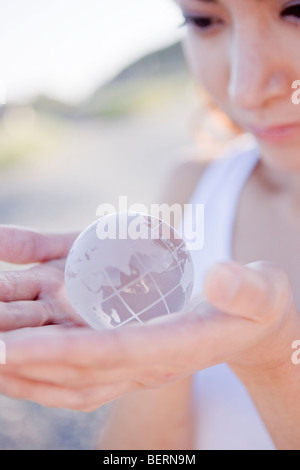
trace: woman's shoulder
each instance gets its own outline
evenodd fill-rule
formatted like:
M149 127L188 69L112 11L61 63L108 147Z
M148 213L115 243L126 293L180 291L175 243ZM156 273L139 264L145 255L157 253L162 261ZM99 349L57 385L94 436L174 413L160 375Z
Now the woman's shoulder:
M220 177L229 169L235 168L237 178L248 172L247 167L255 164L257 157L256 147L254 141L247 136L242 136L224 145L222 149L217 147L207 151L196 148L191 148L184 151L181 155L171 173L165 186L163 201L170 205L176 203L183 205L189 201L197 186L201 182L206 171L210 167L209 171L210 181L219 175ZM242 157L248 154L247 163Z
M213 160L211 155L206 156L202 155L197 149L187 149L178 160L171 172L165 185L164 192L162 200L169 205L180 203L182 206L189 201L194 190L208 167Z

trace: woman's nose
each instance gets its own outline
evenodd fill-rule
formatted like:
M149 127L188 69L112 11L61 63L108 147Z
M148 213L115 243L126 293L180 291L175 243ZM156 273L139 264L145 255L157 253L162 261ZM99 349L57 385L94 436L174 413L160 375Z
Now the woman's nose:
M278 47L276 49L276 41L272 40L268 32L262 31L253 31L252 27L249 31L245 30L236 31L229 46L229 74L228 93L231 100L237 107L248 109L258 109L271 101L284 96L290 92L290 84L287 74L286 65Z

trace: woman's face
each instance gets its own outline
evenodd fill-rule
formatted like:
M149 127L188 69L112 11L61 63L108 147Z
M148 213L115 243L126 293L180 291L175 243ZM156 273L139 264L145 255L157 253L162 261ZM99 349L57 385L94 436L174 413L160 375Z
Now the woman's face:
M178 0L188 25L188 31L184 46L190 69L196 79L202 83L218 106L222 109L241 127L255 135L260 145L264 157L276 166L286 170L296 169L300 170L300 105L292 104L292 96L295 91L292 87L293 82L300 79L300 1L274 0Z

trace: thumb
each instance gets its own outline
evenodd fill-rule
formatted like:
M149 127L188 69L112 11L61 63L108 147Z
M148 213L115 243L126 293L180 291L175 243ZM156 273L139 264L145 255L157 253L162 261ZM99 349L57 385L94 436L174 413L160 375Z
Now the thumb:
M78 235L77 233L53 234L40 233L36 231L26 228L8 225L0 225L0 260L10 263L22 264L39 262L66 257L74 241Z
M293 295L291 286L288 278L285 272L270 262L260 261L244 265L235 262L229 263L219 263L213 266L209 271L206 277L204 287L204 295L209 302L218 308L228 313L256 321L265 318L274 318L274 314L280 320L291 305L293 301Z

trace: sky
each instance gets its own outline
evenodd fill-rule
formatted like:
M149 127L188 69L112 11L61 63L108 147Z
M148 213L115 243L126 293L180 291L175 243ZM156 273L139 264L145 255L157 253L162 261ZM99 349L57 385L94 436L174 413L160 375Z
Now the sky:
M124 67L142 56L158 48L169 45L182 37L182 31L178 27L182 21L181 13L172 0L0 0L0 92L4 87L7 102L22 102L39 93L45 93L68 102L77 102L84 98L100 84L110 79Z

